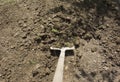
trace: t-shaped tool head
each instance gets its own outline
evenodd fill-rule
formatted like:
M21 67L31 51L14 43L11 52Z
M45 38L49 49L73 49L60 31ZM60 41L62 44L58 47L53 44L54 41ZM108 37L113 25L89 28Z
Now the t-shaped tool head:
M63 51L70 50L74 50L76 48L74 47L68 47L56 48L50 47L51 50L61 50L59 51L65 50Z
M63 70L64 66L65 52L67 50L72 50L76 48L72 47L68 47L56 48L50 47L51 50L60 50L61 52L59 57L57 66L53 80L53 82L63 82Z
M61 52L65 52L63 53L67 56L73 55L74 54L73 49L74 51L75 47L66 47L58 48L50 47L51 53L51 55L55 56L59 56Z

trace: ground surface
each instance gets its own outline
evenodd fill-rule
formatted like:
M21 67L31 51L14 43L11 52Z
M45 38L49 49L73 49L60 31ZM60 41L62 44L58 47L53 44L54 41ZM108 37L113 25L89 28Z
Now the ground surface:
M64 77L64 82L120 82L120 19L119 6L118 2L114 2L109 0L0 0L0 82L52 82L58 58L58 56L56 56L57 52L51 52L50 49L51 46L58 47L69 46L75 46L74 56L73 53L68 53L65 60Z

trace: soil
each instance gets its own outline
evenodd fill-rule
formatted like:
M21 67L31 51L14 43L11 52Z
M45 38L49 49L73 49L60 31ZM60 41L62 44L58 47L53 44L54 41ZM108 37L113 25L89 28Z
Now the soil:
M75 46L74 53L70 53L66 54L64 70L64 82L120 82L120 14L119 10L120 5L117 1L107 0L4 0L0 0L0 82L52 82L59 55L60 52L51 51L49 47L59 47L59 48L68 46L69 47Z

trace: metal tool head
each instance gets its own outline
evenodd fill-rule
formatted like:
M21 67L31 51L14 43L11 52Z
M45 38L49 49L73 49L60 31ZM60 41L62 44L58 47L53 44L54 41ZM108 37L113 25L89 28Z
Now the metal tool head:
M59 55L61 51L65 51L67 56L72 53L72 56L74 54L73 50L75 49L74 45L73 47L66 47L58 48L50 47L51 53L53 53L55 55Z
M74 47L68 47L56 48L50 47L51 50L74 50L76 48Z

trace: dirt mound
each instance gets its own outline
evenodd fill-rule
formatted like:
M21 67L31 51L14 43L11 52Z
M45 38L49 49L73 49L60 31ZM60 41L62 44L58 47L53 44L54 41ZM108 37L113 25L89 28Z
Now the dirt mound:
M64 82L95 82L99 81L114 82L118 82L120 81L119 77L120 73L120 55L119 57L120 51L120 24L119 5L117 2L108 0L44 0L46 1L40 0L8 0L8 2L0 1L0 59L0 82L52 82L53 77L58 58L58 56L54 55L58 53L50 53L50 46L58 47L69 46L74 46L76 47L75 51L74 56L66 56L65 63ZM68 54L71 55L71 53Z

